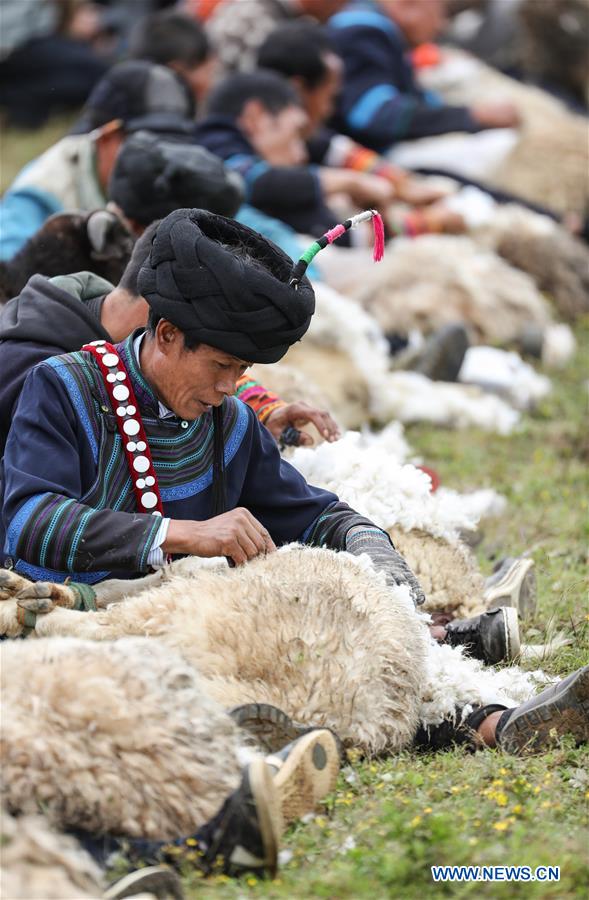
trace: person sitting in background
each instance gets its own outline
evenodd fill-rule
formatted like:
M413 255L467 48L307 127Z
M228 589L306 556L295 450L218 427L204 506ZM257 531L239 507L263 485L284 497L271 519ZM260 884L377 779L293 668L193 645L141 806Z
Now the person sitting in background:
M185 85L168 68L141 61L134 61L114 66L96 87L72 133L56 143L22 170L7 190L0 204L0 259L9 260L52 214L68 209L88 212L106 205L106 192L115 161L126 135L141 129L170 133L188 134L192 128L193 100Z
M195 132L196 141L223 159L226 165L243 176L246 186L246 202L268 215L281 220L302 234L319 234L336 225L338 218L328 205L329 198L336 194L344 194L358 207L387 208L394 195L394 187L384 179L347 169L310 166L306 165L307 153L303 136L308 128L308 118L297 92L287 80L275 73L259 70L229 76L213 89L207 103L208 114L198 123Z
M82 0L69 0L63 3L56 0L2 0L0 39L0 105L7 112L9 124L18 127L37 128L43 125L50 113L67 109L75 109L83 103L94 86L107 71L107 62L94 51L90 41L99 33L100 22L97 6Z
M139 21L131 34L129 48L129 57L168 66L188 84L197 106L201 104L209 91L215 74L217 62L205 30L197 20L176 10L172 9L149 15Z
M298 21L280 26L270 34L259 49L258 62L260 68L276 71L288 78L299 94L309 120L307 146L310 162L321 165L352 170L379 176L392 184L395 191L395 199L413 205L428 205L444 196L444 192L387 161L384 157L327 127L326 123L331 119L342 81L343 63L333 50L326 30L313 22ZM394 223L396 228L412 235L429 232L462 232L466 226L459 215L443 207L430 205L427 210L413 211L401 217Z
M409 48L432 41L443 27L445 20L444 0L375 0L373 4L352 3L330 19L328 25L334 48L344 62L343 88L339 97L333 126L377 152L384 152L400 141L457 132L474 133L485 129L515 127L519 122L519 113L511 103L481 103L471 108L446 105L435 95L421 90L418 86L408 54Z

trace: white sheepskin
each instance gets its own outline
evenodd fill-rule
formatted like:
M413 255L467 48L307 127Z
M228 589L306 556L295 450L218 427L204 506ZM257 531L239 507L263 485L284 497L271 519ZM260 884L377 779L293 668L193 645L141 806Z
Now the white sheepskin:
M0 647L2 694L2 741L0 753L3 801L11 812L31 814L41 809L58 827L81 827L91 831L166 839L192 833L215 813L227 795L239 785L241 767L237 753L240 740L238 729L207 693L195 669L161 641L126 637L122 629L119 641L102 643L56 636L48 640L5 641ZM71 631L75 631L77 613L61 609L44 617L48 625L54 616L69 617ZM136 618L134 633L149 632L148 623Z
M72 836L55 832L43 816L23 816L15 818L3 810L0 819L1 844L0 896L5 900L98 900L102 895L103 883L102 874L97 865Z
M410 741L416 726L427 633L417 619L406 586L389 589L382 574L372 572L369 560L322 549L296 547L261 558L237 569L201 567L199 560L184 560L180 569L173 563L160 583L94 614L58 609L37 618L36 633L40 636L71 635L103 642L134 635L157 637L194 667L206 685L205 691L226 708L250 701L268 702L286 710L298 720L333 727L347 744L363 748L368 753L399 749ZM141 591L141 583L128 582L128 593ZM176 801L173 791L163 810ZM11 607L14 601L4 601L0 607ZM161 685L163 674L153 671ZM148 708L140 713L149 720ZM180 782L175 790L186 791Z
M408 371L398 371L387 374L378 397L380 411L379 420L384 421L395 418L404 423L429 422L440 426L461 429L474 427L501 434L510 434L516 427L520 418L518 412L505 401L474 386L434 381L416 372Z

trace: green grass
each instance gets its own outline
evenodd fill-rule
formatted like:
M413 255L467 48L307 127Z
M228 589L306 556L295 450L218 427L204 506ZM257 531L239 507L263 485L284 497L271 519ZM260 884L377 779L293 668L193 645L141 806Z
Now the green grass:
M283 846L291 855L275 882L258 883L253 877L237 883L219 877L206 882L193 873L187 873L184 882L188 898L386 898L460 897L539 898L586 898L589 892L589 751L574 748L565 741L557 750L524 760L487 750L471 756L459 751L419 757L408 753L377 762L357 761L341 775L337 791L312 821L295 826L285 835ZM587 412L589 321L575 328L580 348L573 365L560 373L551 373L555 390L534 415L525 417L521 431L506 438L477 432L447 432L421 425L408 429L408 439L418 454L438 470L445 485L464 490L491 486L509 498L508 512L500 519L484 523L485 538L476 551L483 570L488 573L498 556L530 551L536 563L539 593L539 613L523 635L540 642L549 623L573 638L573 642L541 663L552 674L564 674L589 661L589 608L586 577L589 494ZM433 884L430 871L431 864L560 865L561 881L556 884ZM36 133L5 132L0 149L0 185L5 188L21 166L67 130L70 120L61 120Z

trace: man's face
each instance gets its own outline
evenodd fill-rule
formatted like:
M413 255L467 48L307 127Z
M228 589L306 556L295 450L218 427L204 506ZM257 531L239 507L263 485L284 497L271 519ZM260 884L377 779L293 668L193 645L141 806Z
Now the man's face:
M272 166L294 166L303 164L308 159L303 134L308 125L308 116L301 107L294 105L286 107L280 112L275 114L270 112L257 100L251 100L245 107L239 122L257 154Z
M343 63L336 54L328 53L323 57L326 68L326 75L322 82L314 88L307 87L298 79L294 79L301 96L305 110L309 119L309 124L307 128L307 136L311 135L317 128L329 119L333 111L336 99L341 87L343 68Z
M185 349L183 334L169 322L159 321L155 335L142 342L141 364L160 400L180 418L192 421L215 406L221 405L225 397L234 394L238 378L243 374L250 364L225 352L203 344L192 350Z
M380 4L383 10L392 20L396 22L410 45L415 46L433 41L444 28L446 23L446 11L445 0L380 0Z
M219 70L218 57L212 53L205 61L195 66L189 66L183 63L174 63L171 67L180 74L190 88L197 106L203 101L208 94L213 83L217 76Z

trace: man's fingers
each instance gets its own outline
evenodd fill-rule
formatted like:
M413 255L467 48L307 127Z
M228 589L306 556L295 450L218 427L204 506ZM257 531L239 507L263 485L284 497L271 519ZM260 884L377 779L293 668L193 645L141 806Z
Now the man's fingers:
M308 432L299 429L299 446L311 446L315 443L313 438Z
M296 428L300 424L307 424L309 421L313 423L322 437L329 441L333 441L340 437L339 427L335 421L327 411L310 408L302 411L302 415L297 418L294 423Z

